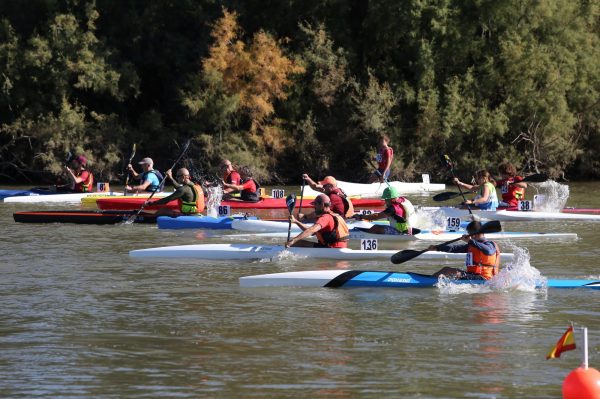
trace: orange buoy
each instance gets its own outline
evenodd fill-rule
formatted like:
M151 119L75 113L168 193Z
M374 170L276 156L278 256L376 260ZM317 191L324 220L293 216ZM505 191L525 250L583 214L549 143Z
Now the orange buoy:
M570 372L563 381L562 390L563 399L600 399L600 372L593 368L578 367L578 368Z

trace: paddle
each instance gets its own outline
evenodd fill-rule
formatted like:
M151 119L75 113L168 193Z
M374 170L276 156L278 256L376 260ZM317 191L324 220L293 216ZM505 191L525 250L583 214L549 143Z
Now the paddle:
M135 142L132 146L132 151L128 161L127 165L131 164L136 152L136 146ZM125 183L124 195L127 195L127 186L129 185L130 173L129 169L127 167L127 174L126 178Z
M391 262L395 264L400 264L410 260L419 256L430 250L428 249L419 251L415 250L403 250L398 252L391 257ZM469 234L469 237L480 234L493 233L500 232L502 229L501 225L499 221L491 221L482 225L480 229L476 232L472 234ZM439 244L439 246L445 245L461 240L462 236L461 237Z
M452 162L449 157L448 155L443 155L443 161L448 169L449 169L454 179L456 179L456 177L454 171ZM462 197L465 205L468 211L471 216L472 220L476 220L476 219L471 209L467 203L466 197L465 196L461 189L460 185L456 184L458 189L459 189L459 193Z
M303 200L304 190L306 183L305 179L303 177L302 180L302 185L301 189L300 202L298 211L298 215L302 214L301 213Z
M151 199L158 190L163 184L166 179L166 173L158 186L158 187L153 190L151 194L148 198L136 213L129 218L124 224L132 224L140 214L143 210L145 206L149 203ZM172 170L180 161L187 151L191 143L191 139L188 139L184 145L182 150L179 156L169 170Z
M528 176L517 182L509 183L513 184L522 182L529 183L527 182L536 183L544 182L548 180L548 175L541 173L535 174ZM461 195L461 193L451 192L443 192L433 196L433 200L437 202L445 201L459 196Z
M296 196L295 194L291 194L286 197L286 205L290 215L291 216L295 207L296 200ZM287 240L286 242L290 241L291 231L291 224L292 224L291 220L289 220L287 236Z

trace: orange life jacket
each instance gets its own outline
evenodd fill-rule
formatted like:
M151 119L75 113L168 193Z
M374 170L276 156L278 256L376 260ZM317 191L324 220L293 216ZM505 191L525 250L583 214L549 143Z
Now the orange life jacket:
M343 217L330 211L325 213L332 216L334 220L334 229L329 232L324 232L323 229L320 230L315 234L320 244L325 245L330 247L335 244L340 242L344 242L349 240L349 231L348 227L343 218Z
M189 202L185 202L179 197L178 202L179 209L181 213L188 214L201 213L205 208L205 204L203 192L200 185L189 183L187 184L192 188L194 195L194 199Z
M466 261L467 272L481 275L484 279L489 279L498 273L499 269L500 253L498 245L494 242L495 249L496 249L495 253L491 255L487 255L474 246L468 244L468 249Z

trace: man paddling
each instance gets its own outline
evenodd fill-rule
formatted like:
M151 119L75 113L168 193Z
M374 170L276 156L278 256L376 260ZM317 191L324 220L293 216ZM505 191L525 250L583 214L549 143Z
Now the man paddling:
M141 181L140 185L132 186L126 186L126 191L143 192L147 192L162 191L160 184L163 179L162 174L158 171L153 169L153 159L147 157L138 162L144 171L141 173L136 172L131 164L128 165L128 168L134 178Z
M294 216L290 213L289 220L299 226L303 231L285 244L286 248L291 246L298 247L333 248L346 248L349 237L349 229L345 222L343 217L332 212L330 208L331 204L329 197L324 194L319 194L311 204L315 206L315 213L317 216L317 220L312 226L308 226L296 220ZM319 242L314 243L303 239L313 235L315 234Z
M345 218L351 217L354 213L354 209L351 201L347 197L347 196L343 190L337 187L337 180L332 176L326 176L323 180L318 183L311 179L308 174L303 174L302 177L309 185L313 190L321 192L327 195L330 199L331 207L331 211L340 215ZM315 215L299 215L300 220L315 220Z
M449 244L431 245L427 250L455 253L466 253L466 270L450 267L445 267L432 275L439 278L440 274L450 278L471 279L489 279L498 273L500 261L500 251L498 245L494 242L486 239L485 234L476 234L482 227L481 223L477 221L473 221L467 225L467 234L463 235L461 239L464 243L456 244Z
M166 216L190 215L199 213L203 211L205 206L203 192L200 186L193 183L191 180L189 171L185 168L182 168L177 171L177 182L173 177L170 169L165 173L173 183L175 188L175 192L168 196L158 200L148 202L146 205L150 206L155 205L163 205L173 200L178 200L179 204L179 211L174 211L167 208L160 208L156 214Z

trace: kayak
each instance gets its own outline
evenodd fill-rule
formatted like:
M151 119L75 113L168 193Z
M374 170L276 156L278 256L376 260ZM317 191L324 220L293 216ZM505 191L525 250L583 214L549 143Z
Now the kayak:
M181 216L175 217L161 216L157 218L157 224L159 229L196 229L200 228L207 229L231 229L232 222L240 218L246 218L246 216L218 217L203 216L199 215L200 216ZM256 219L256 217L248 217L251 219Z
M600 221L600 214L596 214L579 212L576 208L570 208L566 211L556 212L528 211L524 211L501 209L495 211L485 210L477 210L471 209L476 218L488 220L509 221L524 221L528 220L539 221L572 220L579 220ZM466 220L472 218L468 210L456 207L420 207L417 212L421 214L443 212L445 218L457 218Z
M393 234L379 234L369 233L358 228L353 228L349 230L349 239L352 241L367 240L390 241L394 242L403 241L414 241L418 240L425 241L447 241L459 238L467 232L461 231L421 230L421 232L413 235L405 234L391 235ZM546 239L573 240L578 238L577 233L553 233L531 232L500 232L498 233L489 233L484 236L491 240L535 239ZM284 231L279 231L259 233L253 233L229 235L224 235L223 238L234 239L239 239L244 238L248 239L259 238L287 238L287 229ZM299 230L292 230L292 236L297 234L301 231ZM317 239L313 236L308 239L316 240Z
M262 198L257 202L250 202L238 200L227 200L221 201L220 206L229 206L233 209L287 209L286 198ZM128 210L135 209L139 209L146 199L134 197L135 198L112 197L110 198L98 198L96 202L99 209ZM384 201L377 199L351 199L352 202L355 207L376 207L384 205ZM159 205L147 206L146 209L151 210L156 210L160 208L178 209L178 205L176 199L164 205ZM302 203L303 208L314 208L308 200Z
M0 190L0 200L1 200L8 197L19 196L29 196L33 195L35 196L39 195L41 195L30 190Z
M388 185L397 189L400 194L412 194L425 193L445 190L445 184L437 184L421 182L410 183L406 182L394 181L386 183L372 183L368 184L348 182L337 180L337 187L342 189L348 196L355 196L363 198L381 198L384 189L388 187ZM315 196L321 193L312 189L307 185L304 189L304 196Z
M81 198L81 205L88 207L94 207L97 205L96 202L98 198L103 198L105 197L92 196L89 196ZM146 199L150 197L151 193L142 193L138 194L121 195L119 198L129 199L134 198L142 198ZM156 199L162 198L169 195L174 192L157 192L152 196L153 200Z
M91 192L89 193L65 193L59 194L59 193L39 195L20 196L16 196L4 198L3 202L8 203L75 203L80 204L82 198L87 197L101 198L108 197L115 197L122 196L124 193L114 192L103 193Z
M199 244L190 245L159 247L135 250L129 252L130 257L143 258L186 258L220 260L247 260L273 258L285 255L284 251L297 256L315 258L341 260L361 260L374 259L389 260L391 256L398 252L397 250L355 250L347 248L313 248L293 247L286 249L282 246L251 244ZM429 251L420 256L419 259L456 260L464 261L465 253L452 253ZM514 258L512 253L502 253L501 258L506 261Z
M13 213L14 222L25 223L64 223L93 224L99 225L106 224L117 224L128 220L136 211L38 211L28 212L17 212ZM156 215L143 212L133 220L136 223L156 223Z
M240 286L245 288L264 287L317 287L340 288L364 287L399 288L425 288L436 287L439 278L428 275L409 272L342 270L319 270L315 271L289 272L268 274L240 277L239 282ZM539 283L538 288L581 288L600 289L600 281L579 279L572 280L566 279L549 279L543 283ZM453 283L482 285L488 282L485 280L453 280Z

